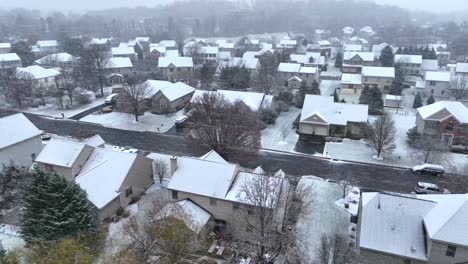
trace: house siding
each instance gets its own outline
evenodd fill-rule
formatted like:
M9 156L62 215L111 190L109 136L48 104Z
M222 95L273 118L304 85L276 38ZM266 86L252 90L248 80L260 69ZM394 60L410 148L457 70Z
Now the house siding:
M26 167L30 167L33 163L32 157L33 153L37 158L42 149L42 143L41 136L37 136L7 147L0 150L0 165L9 164L12 160L16 165L21 165Z
M427 263L434 264L439 264L441 263L448 264L463 263L468 262L468 248L464 247L455 246L456 248L455 256L453 257L446 256L447 247L449 244L436 241L432 241L432 243L429 258L429 262Z
M360 251L359 259L359 263L364 264L407 264L414 263L409 261L409 260L398 256L390 255L365 249L366 248L361 248ZM413 262L416 263L418 262Z
M394 79L395 78L381 77L369 77L363 76L362 79L362 84L365 85L377 85L380 90L384 93L388 92L391 86Z
M171 66L164 68L160 68L163 79L168 81L173 82L184 80L189 82L192 80L194 68L192 67L177 67L169 65Z
M328 136L329 134L329 126L325 125L316 124L304 123L301 122L299 125L299 132L303 134L315 135L324 136Z
M137 156L135 161L131 168L129 173L119 189L120 193L120 203L121 207L126 207L131 201L133 197L138 197L148 189L154 182L153 175L152 160L146 157L142 156ZM132 194L126 198L125 190L130 187L132 187Z
M452 94L450 82L444 82L434 81L431 86L431 81L427 80L426 79L425 85L424 94L427 98L431 95L438 98L449 98Z

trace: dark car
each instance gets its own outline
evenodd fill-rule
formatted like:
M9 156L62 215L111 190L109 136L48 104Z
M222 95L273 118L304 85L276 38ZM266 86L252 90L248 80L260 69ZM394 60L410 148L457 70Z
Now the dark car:
M429 164L421 164L423 165L418 165L413 167L412 170L414 173L428 175L438 176L442 176L445 172L444 168L443 167L439 165Z

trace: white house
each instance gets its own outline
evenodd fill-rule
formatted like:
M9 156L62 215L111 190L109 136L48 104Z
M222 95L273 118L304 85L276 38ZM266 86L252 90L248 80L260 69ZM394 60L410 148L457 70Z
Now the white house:
M11 48L11 44L9 43L0 43L0 53L10 53Z
M456 75L463 76L468 76L468 63L457 63L455 69L455 71Z
M342 73L360 73L363 66L375 66L375 58L373 53L371 52L360 52L348 51L343 53L343 63L341 69Z
M395 78L395 68L391 67L362 67L362 84L365 85L377 86L383 93L388 92Z
M427 71L425 77L425 87L423 93L426 97L432 95L435 97L443 98L447 98L451 96L451 76L450 72L439 72Z
M117 73L128 76L132 73L133 69L133 65L129 57L113 57L109 59L105 68L111 73Z
M19 67L15 70L19 78L24 78L28 79L31 78L36 81L38 86L46 88L52 88L56 86L56 77L61 74L60 72L54 69L47 69L37 65L34 65L23 68Z
M413 195L404 195L370 192L363 192L361 198L359 208L359 217L357 231L357 241L361 263L365 264L386 263L402 264L406 263L451 264L468 262L468 229L464 228L468 214L468 194Z
M425 76L427 71L438 71L439 69L439 61L437 60L430 60L424 59L422 60L421 69L421 76Z
M59 44L57 40L44 40L40 41L37 41L36 45L35 46L36 49L34 50L40 53L57 53L59 49Z
M348 89L353 90L354 93L357 93L362 87L362 75L360 74L352 74L344 73L342 74L341 83L341 89Z
M332 96L311 95L307 94L305 97L303 108L301 114L299 126L299 133L308 135L327 136L337 136L359 138L363 136L368 117L368 105L357 104L335 103Z
M9 164L11 162L23 166L30 167L42 149L42 142L41 138L42 132L22 114L20 113L0 118L0 166Z
M290 57L289 62L292 63L299 63L303 65L303 66L307 66L318 67L316 66L323 67L326 63L325 56L321 56L321 53L317 52L307 52L304 54L291 54Z
M113 58L114 57L127 57L131 59L129 60L135 61L137 58L137 54L134 49L133 47L128 47L113 47L111 50Z
M420 75L421 73L422 57L421 55L412 55L400 54L396 54L394 58L395 62L400 64L405 73L409 75Z
M22 66L22 63L20 57L15 53L0 53L0 69L8 69L20 67Z
M68 53L55 53L57 54L53 54L47 55L35 61L35 64L48 68L58 67L63 68L71 67L76 62L78 58Z
M280 63L278 67L279 78L284 82L287 82L290 78L295 76L300 78L301 80L306 82L310 84L314 81L315 81L319 82L320 78L320 72L318 68L319 67L312 67L302 66L301 64L297 63Z

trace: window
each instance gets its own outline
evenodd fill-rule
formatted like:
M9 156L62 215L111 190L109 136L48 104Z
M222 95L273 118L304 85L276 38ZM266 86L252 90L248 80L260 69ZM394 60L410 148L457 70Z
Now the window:
M32 153L31 156L32 161L34 162L36 158L36 154L34 153Z
M434 89L431 89L431 94L434 94Z
M46 78L44 79L47 84L48 82L48 78Z
M130 187L125 190L125 196L128 197L132 195L133 194L132 187L131 185Z
M456 251L456 247L454 246L448 245L447 248L446 252L446 256L453 257L455 257Z
M178 192L173 190L172 193L172 199L178 199Z
M453 121L452 123L451 121L446 125L445 129L448 131L453 131L454 127Z
M253 207L251 206L249 206L248 209L247 213L249 214L247 215L254 215Z
M217 204L217 200L213 198L210 198L210 206L216 206Z
M169 69L170 72L174 72L174 69L172 68Z
M434 81L430 81L429 85L431 86L435 86L436 84L436 82Z
M444 95L445 91L446 90L442 90L441 93L441 95Z
M239 204L237 203L233 203L232 206L233 211L234 210L238 210L239 208Z

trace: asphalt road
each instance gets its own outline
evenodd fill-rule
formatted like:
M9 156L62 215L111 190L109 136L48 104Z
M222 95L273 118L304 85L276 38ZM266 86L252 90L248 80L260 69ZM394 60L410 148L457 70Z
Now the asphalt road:
M442 187L447 188L453 193L468 193L468 172L464 175L447 174L441 177L433 177L414 175L408 169L379 165L336 161L307 155L266 150L262 150L258 153L241 153L231 158L230 162L235 162L246 168L254 168L260 165L266 172L273 172L281 168L286 174L293 176L312 175L327 179L338 180L346 178L356 185L367 189L408 193L412 191L418 181L426 181L438 184ZM48 133L79 138L84 138L99 134L110 144L121 146L127 146L148 151L180 156L200 156L207 152L193 141L178 133L159 134L150 132L140 132L108 128L95 124L69 120L54 119L30 114L25 115L40 129ZM0 109L0 117L15 113L13 110Z

